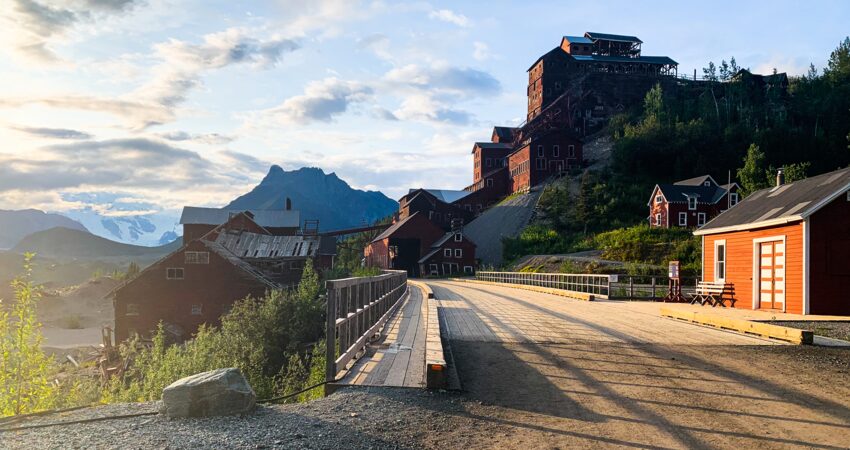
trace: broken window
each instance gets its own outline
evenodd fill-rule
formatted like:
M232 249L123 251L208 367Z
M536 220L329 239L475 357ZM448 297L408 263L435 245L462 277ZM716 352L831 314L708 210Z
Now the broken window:
M184 255L184 259L186 264L209 264L209 252L191 251L186 251Z
M166 268L166 278L169 280L184 280L184 268Z

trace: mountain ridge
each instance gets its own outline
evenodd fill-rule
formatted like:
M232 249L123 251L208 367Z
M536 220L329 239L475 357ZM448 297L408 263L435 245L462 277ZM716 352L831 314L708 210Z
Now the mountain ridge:
M23 209L21 210L0 210L0 249L6 249L14 247L21 239L30 234L59 226L88 232L88 230L83 224L64 215L60 214L46 212L36 209Z

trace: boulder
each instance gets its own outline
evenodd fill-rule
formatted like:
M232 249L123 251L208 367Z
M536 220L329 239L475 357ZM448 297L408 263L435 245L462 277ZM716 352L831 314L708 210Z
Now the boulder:
M176 381L163 390L161 412L171 417L198 417L242 414L252 411L255 406L256 398L255 393L239 369L235 368L224 368L193 375Z

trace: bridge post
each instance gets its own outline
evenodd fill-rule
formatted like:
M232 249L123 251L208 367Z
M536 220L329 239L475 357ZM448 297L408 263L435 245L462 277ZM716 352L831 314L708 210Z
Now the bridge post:
M326 327L326 374L325 381L332 382L335 380L336 372L336 317L337 316L336 305L337 299L336 290L331 282L327 282L327 300L326 312L327 316ZM326 395L332 394L332 389L326 384L324 390Z

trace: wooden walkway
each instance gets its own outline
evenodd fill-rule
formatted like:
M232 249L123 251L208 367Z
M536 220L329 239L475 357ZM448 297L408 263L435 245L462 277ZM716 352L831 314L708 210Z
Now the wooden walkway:
M357 361L340 383L344 385L387 386L425 388L425 376L424 371L427 316L427 305L419 288L409 285L409 294L403 304L389 321L381 338L367 347L366 354Z

